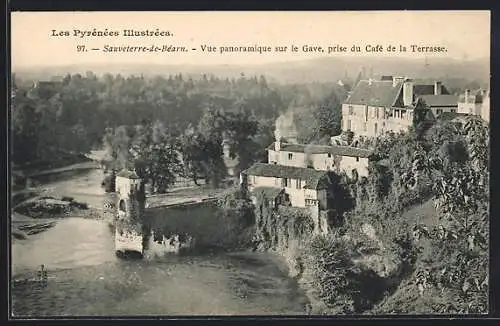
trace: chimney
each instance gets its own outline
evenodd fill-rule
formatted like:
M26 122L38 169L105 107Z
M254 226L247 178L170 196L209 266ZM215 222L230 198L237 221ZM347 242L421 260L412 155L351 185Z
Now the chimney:
M403 77L393 77L393 87L396 87L400 81L401 82L402 82L406 79Z
M405 107L410 106L413 104L413 96L414 98L413 90L414 84L412 80L411 79L407 79L404 81L403 88L403 104Z
M441 95L441 81L435 81L434 86L434 95Z
M468 103L469 96L470 94L470 90L468 89L465 90L464 103Z

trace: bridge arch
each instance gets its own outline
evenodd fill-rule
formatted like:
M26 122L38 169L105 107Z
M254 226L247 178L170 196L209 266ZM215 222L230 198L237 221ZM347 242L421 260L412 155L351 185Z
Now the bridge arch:
M126 212L126 206L125 201L124 199L120 199L118 207L119 211L124 212Z

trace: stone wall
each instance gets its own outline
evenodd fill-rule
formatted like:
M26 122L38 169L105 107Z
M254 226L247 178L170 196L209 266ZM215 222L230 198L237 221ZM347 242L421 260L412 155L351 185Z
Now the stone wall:
M195 245L198 249L209 248L231 248L236 236L240 235L237 231L232 229L234 226L225 218L222 211L215 202L203 202L199 203L193 203L186 205L181 205L172 207L152 208L146 210L146 221L159 240L163 235L167 238L178 235L182 243L184 239L192 238Z

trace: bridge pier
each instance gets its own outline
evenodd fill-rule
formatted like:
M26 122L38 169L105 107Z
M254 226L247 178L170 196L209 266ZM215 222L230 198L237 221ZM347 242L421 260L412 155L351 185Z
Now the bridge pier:
M145 203L145 194L144 185L141 178L135 172L127 170L123 170L116 175L116 194L117 201L116 205L115 226L115 250L119 256L142 256L147 245L149 233L148 228L144 221Z

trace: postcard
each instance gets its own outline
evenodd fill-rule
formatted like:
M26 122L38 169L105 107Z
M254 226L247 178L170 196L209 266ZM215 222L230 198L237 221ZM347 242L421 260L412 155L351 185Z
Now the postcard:
M11 12L11 142L10 319L71 317L290 316L343 316L488 314L489 305L489 231L490 11L324 11L48 12Z

